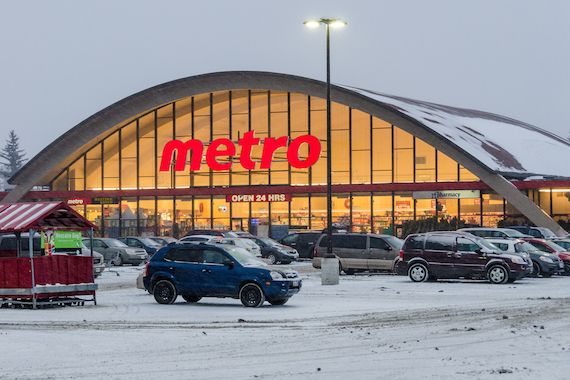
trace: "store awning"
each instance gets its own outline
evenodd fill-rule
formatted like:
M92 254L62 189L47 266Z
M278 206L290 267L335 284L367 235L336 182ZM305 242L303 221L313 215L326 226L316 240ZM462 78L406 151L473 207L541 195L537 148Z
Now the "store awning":
M0 205L0 233L7 233L26 232L32 229L39 231L50 229L86 230L97 227L79 214L64 202L27 202L21 203L4 204Z

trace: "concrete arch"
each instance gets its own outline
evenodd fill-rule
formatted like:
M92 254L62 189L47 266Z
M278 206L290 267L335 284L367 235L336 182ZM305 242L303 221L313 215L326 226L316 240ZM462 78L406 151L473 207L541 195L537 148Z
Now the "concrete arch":
M48 183L66 167L87 150L132 119L143 113L182 98L210 92L241 89L265 89L301 93L322 98L326 97L326 84L320 81L292 75L266 72L236 71L205 74L179 79L152 87L125 98L109 106L86 119L58 138L39 153L8 181L16 186L1 202L14 202L23 197L33 186ZM519 191L509 181L486 165L479 159L458 146L454 141L434 132L429 126L403 112L394 106L340 86L333 86L331 93L332 100L373 115L390 123L418 137L461 164L477 176L537 225L547 227L558 233L563 231L555 221Z

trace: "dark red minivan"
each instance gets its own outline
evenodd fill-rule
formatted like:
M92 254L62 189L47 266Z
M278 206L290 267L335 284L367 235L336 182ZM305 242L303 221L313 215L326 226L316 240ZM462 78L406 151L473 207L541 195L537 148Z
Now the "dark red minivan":
M502 284L515 281L531 273L532 269L522 257L517 255L504 253L483 239L466 233L452 232L431 232L411 235L407 237L400 252L400 256L410 278L413 282L423 282L429 280L462 278L477 279L486 279L494 284Z

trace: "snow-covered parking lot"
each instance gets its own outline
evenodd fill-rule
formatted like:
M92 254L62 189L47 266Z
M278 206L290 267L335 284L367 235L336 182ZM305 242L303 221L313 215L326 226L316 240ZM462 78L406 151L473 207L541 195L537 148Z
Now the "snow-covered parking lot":
M322 287L319 275L307 262L294 265L304 278L304 288L286 305L246 309L235 299L204 299L197 304L187 304L180 298L175 305L158 305L149 294L135 288L135 279L142 267L126 267L118 269L120 276L106 271L99 280L98 305L40 310L0 309L0 378L194 378L199 379L300 378L389 378L393 379L422 378L482 378L518 379L529 377L566 379L570 370L570 277L556 277L549 279L525 279L514 284L495 286L482 282L462 282L412 283L408 278L389 275L342 276L340 285Z

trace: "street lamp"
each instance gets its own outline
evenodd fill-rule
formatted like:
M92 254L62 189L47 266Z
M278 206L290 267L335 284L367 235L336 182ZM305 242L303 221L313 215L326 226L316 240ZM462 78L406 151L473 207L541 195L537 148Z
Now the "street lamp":
M324 258L321 259L321 277L322 285L335 285L339 283L339 264L338 260L334 255L332 249L332 156L331 133L331 102L330 63L330 28L338 29L347 25L346 21L336 18L322 18L304 21L304 25L309 28L313 29L318 28L321 24L325 25L326 31L326 82L327 88L326 92L327 128L327 252Z

